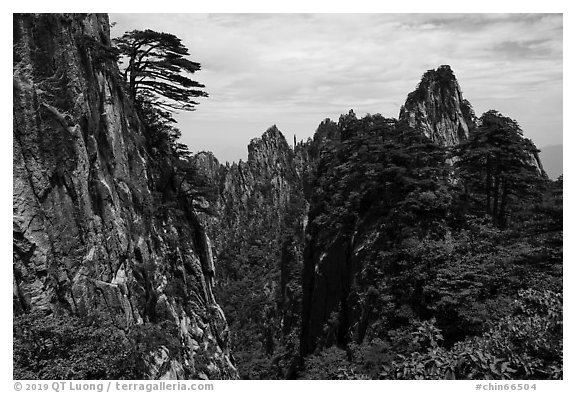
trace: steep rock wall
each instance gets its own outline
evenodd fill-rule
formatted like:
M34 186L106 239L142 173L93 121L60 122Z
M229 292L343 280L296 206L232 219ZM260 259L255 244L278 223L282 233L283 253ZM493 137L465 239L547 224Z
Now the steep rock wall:
M463 98L460 87L449 65L444 65L435 70L430 70L424 74L416 90L408 95L405 105L401 109L398 121L406 121L410 127L417 129L437 144L444 146L452 146L458 144L462 139L467 139L471 129L475 127L476 118L469 102Z
M58 315L81 315L97 314L110 316L118 328L126 331L136 324L168 322L175 326L181 347L177 355L159 347L155 361L150 364L149 378L234 378L237 374L229 356L227 321L212 294L210 260L201 226L192 213L178 214L163 212L153 197L154 178L143 143L144 137L140 121L124 93L116 63L110 51L109 22L106 15L25 14L14 16L13 234L14 308L16 314L32 311Z
M248 160L235 163L227 166L221 165L211 152L202 152L195 155L193 159L199 173L205 176L218 193L218 197L216 202L217 218L203 216L203 220L210 229L209 231L216 245L225 243L236 229L245 230L247 216L257 213L257 207L261 208L260 216L269 211L276 219L279 225L294 193L300 192L301 186L295 163L294 153L277 127L272 125L260 138L253 138L248 147Z
M252 139L248 147L248 160L228 165L220 165L215 157L209 152L202 152L195 155L193 159L199 174L204 175L212 186L218 190L214 216L204 215L202 219L213 242L216 270L215 296L222 305L229 319L235 356L241 377L249 379L284 378L294 372L294 365L278 366L278 362L291 364L294 353L286 349L286 341L300 325L301 281L303 229L306 208L295 154L280 131L274 126L263 133L261 137ZM252 366L258 362L269 362L273 357L277 366L257 370Z

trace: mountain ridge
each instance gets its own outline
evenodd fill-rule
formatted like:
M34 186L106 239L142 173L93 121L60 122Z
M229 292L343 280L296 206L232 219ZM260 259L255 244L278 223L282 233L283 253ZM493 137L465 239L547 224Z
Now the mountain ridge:
M353 110L320 123L313 137L291 146L275 124L248 143L248 160L223 164L209 151L191 154L175 145L155 146L149 138L156 130L142 121L136 103L128 100L110 43L108 17L94 14L48 15L14 15L13 289L15 376L99 379L133 377L156 379L286 379L325 376L336 379L425 377L430 378L558 376L558 345L546 335L557 326L559 297L550 291L561 289L562 249L562 181L548 181L535 145L523 136L516 122L492 110L477 119L449 65L426 71L416 89L408 94L397 120L377 114L359 118ZM471 351L496 351L517 345L514 331L520 311L511 312L524 299L547 305L548 319L525 333L543 346L547 364L538 359L536 375L509 359L510 369L497 361L507 356L489 352L489 365L472 363ZM65 343L57 350L70 356L79 372L62 366L68 359L41 359L39 371L25 368L51 348L54 343ZM77 338L97 347L100 364L67 343ZM139 357L140 374L113 374L131 365L130 356ZM45 332L55 335L50 345L30 351ZM432 368L426 356L436 356L446 362ZM42 367L65 374L42 374Z

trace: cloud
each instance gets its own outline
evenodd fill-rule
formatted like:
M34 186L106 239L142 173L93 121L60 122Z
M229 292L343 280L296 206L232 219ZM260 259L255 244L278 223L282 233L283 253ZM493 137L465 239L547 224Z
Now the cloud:
M146 14L117 14L110 17L118 23L112 33L118 35L127 30L148 28L170 32L182 38L194 59L204 67L194 76L205 85L210 97L202 100L196 112L179 116L185 142L208 150L245 152L244 145L274 123L290 129L283 130L288 136L295 132L301 139L312 135L318 123L326 117L336 117L352 108L359 114L379 112L386 116L397 116L399 108L425 71L449 63L454 70L466 97L470 100L477 113L493 108L513 117L524 127L525 133L540 145L562 143L562 15L556 14L213 14L154 15ZM224 156L224 160L237 160L240 156ZM546 124L559 128L552 133ZM243 149L230 149L236 144Z

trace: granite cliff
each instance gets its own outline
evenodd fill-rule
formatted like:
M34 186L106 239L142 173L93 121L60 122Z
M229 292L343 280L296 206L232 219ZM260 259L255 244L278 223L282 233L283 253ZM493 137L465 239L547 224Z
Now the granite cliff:
M303 196L301 176L298 171L302 159L288 144L285 138L276 126L271 126L261 137L253 139L248 146L248 160L222 166L211 153L204 152L196 154L193 159L200 173L206 176L217 191L214 216L204 215L203 220L212 239L216 264L216 277L215 296L224 309L230 323L234 356L238 364L241 377L251 379L274 378L284 378L296 353L297 330L300 324L300 312L302 253L306 204ZM258 367L258 372L254 372L254 364L267 364L271 357L277 363L287 363L282 367ZM291 347L287 348L289 339Z
M420 131L427 137L436 143L445 146L452 146L457 144L462 140L468 138L471 129L475 128L476 118L469 102L463 98L459 84L450 66L444 65L437 69L427 71L423 76L415 91L409 94L404 105L401 109L399 116L399 121L406 121L408 125Z
M104 15L84 14L25 14L14 16L13 255L13 303L16 316L31 312L49 317L98 316L110 319L119 331L128 332L134 327L148 324L172 327L164 333L172 336L179 346L171 351L165 347L155 348L149 356L147 378L235 378L238 374L230 359L227 322L213 295L212 278L214 273L208 238L194 212L178 200L171 201L178 209L164 209L155 195L159 182L158 163L154 164L146 149L143 125L124 90L110 42L108 17Z

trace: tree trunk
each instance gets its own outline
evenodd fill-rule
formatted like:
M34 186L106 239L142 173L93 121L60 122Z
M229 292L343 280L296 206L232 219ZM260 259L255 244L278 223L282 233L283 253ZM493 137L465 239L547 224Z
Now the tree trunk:
M494 220L495 223L497 221L496 220L498 212L499 202L500 178L499 176L495 176L493 192L493 200L492 209L491 213L490 213Z
M491 205L492 181L492 177L491 164L489 160L488 160L487 164L486 185L485 183L486 191L486 214L490 214Z
M505 226L506 222L505 223L506 217L505 215L506 211L506 204L508 196L508 188L506 179L503 179L503 183L502 198L500 205L500 209L498 217L498 221L500 226L503 227Z

